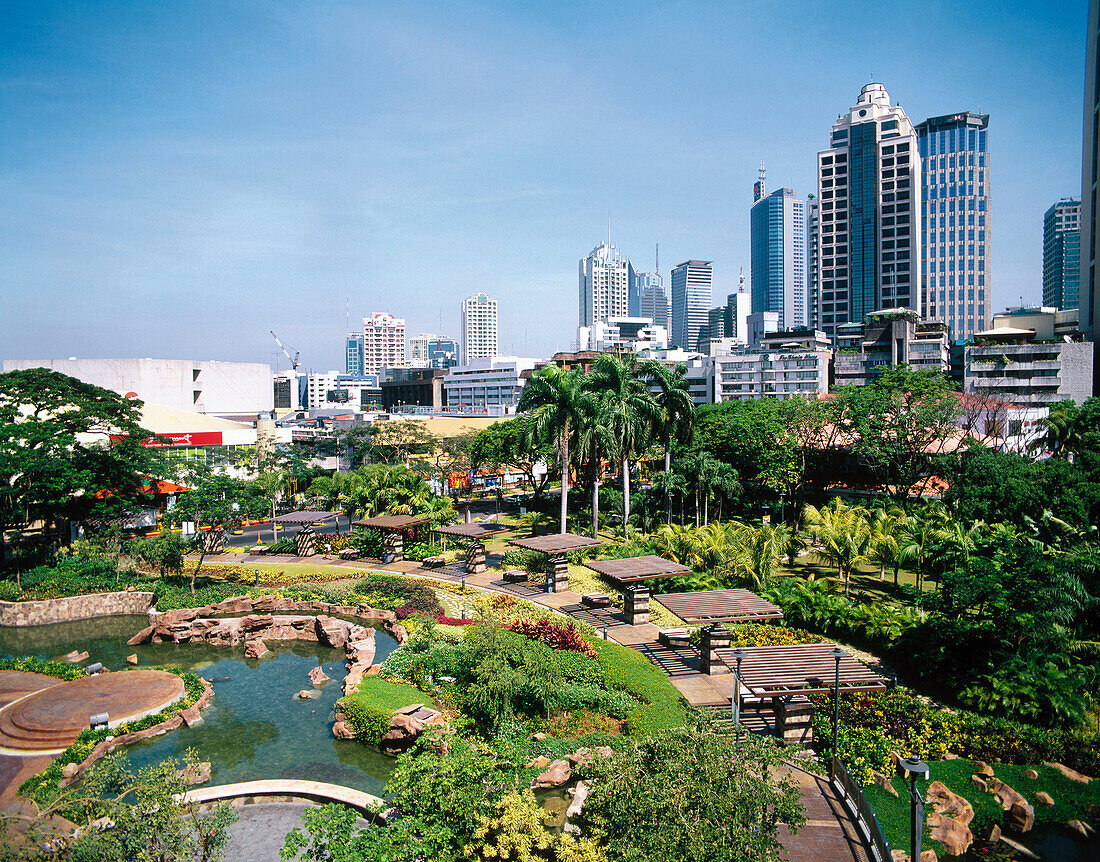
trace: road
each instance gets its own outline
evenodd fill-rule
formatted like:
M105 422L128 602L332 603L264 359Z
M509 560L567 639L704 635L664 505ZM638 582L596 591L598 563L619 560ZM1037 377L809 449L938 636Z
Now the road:
M226 537L226 544L231 547L249 547L259 544L270 544L273 540L272 527L270 520L256 525L244 527L242 535L234 535L230 532ZM316 534L348 533L350 529L350 519L344 515L340 515L335 523L331 521L322 526L313 528ZM298 525L289 525L278 530L278 538L294 536L303 528Z

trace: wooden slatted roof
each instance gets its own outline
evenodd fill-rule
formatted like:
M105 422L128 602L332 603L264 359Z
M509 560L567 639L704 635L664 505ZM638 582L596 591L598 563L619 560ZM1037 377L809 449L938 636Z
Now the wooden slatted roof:
M549 535L510 540L508 544L549 554L558 554L576 550L600 547L604 544L601 540L569 533L561 533Z
M373 528L386 532L399 531L431 522L429 518L406 515L382 515L353 522L353 526L361 526Z
M330 520L337 517L339 513L328 511L300 511L282 514L273 519L275 523L288 524L311 523L318 521Z
M744 589L704 591L655 595L654 599L686 623L741 622L782 619L784 614L780 608L752 592Z
M629 558L592 561L584 562L585 566L621 584L633 583L653 578L667 577L693 573L691 568L655 555L647 555Z
M833 689L836 663L831 654L834 644L823 643L817 644L767 646L743 648L746 655L741 664L741 675L744 683L754 696L762 697L829 692ZM846 652L840 661L840 691L845 692L883 689L887 680ZM733 649L722 649L717 651L719 658L732 670L736 670L736 661L732 655Z
M436 531L444 535L475 539L490 536L508 530L507 526L492 522L484 523L467 523L443 526L436 528Z

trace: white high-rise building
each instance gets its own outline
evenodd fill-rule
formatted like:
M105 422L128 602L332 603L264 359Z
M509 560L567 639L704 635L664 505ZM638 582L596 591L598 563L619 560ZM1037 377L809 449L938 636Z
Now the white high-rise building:
M700 335L706 333L709 337L709 313L712 306L712 261L690 260L682 263L673 269L671 274L672 320L673 329L670 340L673 345L687 351L700 351Z
M406 360L405 333L405 320L384 312L373 312L370 317L363 319L363 341L361 374L380 374L383 368L403 365Z
M634 280L634 270L629 260L622 257L617 248L609 242L601 242L587 257L579 261L579 326L590 326L597 321L604 322L613 317L621 318L630 316L629 298Z
M819 328L835 339L837 325L863 321L867 315L881 309L904 307L923 315L920 281L922 258L920 192L921 165L916 132L902 107L892 104L882 83L864 85L856 104L833 125L829 148L818 153L818 198L820 210L817 274Z
M498 356L498 331L497 300L482 293L464 299L462 307L462 363L468 365L473 360Z

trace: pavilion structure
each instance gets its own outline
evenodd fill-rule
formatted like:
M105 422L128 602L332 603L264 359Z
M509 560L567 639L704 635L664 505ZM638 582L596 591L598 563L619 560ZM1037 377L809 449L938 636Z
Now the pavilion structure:
M486 571L486 552L484 540L500 533L507 531L509 527L493 522L485 523L467 523L443 526L436 528L436 532L444 536L467 539L468 543L465 555L465 571L469 574L478 574Z
M746 589L733 589L661 594L654 599L686 624L741 623L783 619L783 612L779 607Z
M510 545L536 551L547 555L545 590L549 593L567 591L569 587L567 554L572 551L596 548L603 545L602 541L585 536L568 533L555 534L510 540Z
M295 536L297 556L302 557L316 555L315 534L311 526L337 519L339 513L330 511L305 510L286 513L272 519L272 523L280 526L295 525L302 525L302 529Z
M625 615L629 625L643 625L649 622L650 588L642 582L652 579L692 574L691 568L656 555L646 555L628 558L588 561L584 565L588 568L623 586L625 599Z
M415 540L420 538L420 531L422 526L430 523L430 518L407 515L381 515L352 522L353 526L365 527L381 532L383 540L383 563L388 564L403 561L404 539L406 535Z

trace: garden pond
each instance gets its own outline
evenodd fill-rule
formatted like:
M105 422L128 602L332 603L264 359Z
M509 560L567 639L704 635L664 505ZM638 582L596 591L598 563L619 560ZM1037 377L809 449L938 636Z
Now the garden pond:
M189 747L195 749L200 760L212 762L211 786L263 779L299 779L335 783L381 796L395 761L358 741L333 739L333 706L339 698L345 669L343 652L308 641L266 642L271 652L261 659L245 659L243 645L232 648L195 644L149 644L128 647L126 641L148 624L144 615L103 618L33 627L0 628L0 655L58 659L72 650L88 651L86 663L99 662L113 671L126 668L126 656L137 653L140 667L162 666L197 673L214 684L215 698L203 714L204 722L190 728L185 726L159 737L125 747L124 751L135 768L171 757L180 758ZM307 674L319 665L330 678L311 700L298 700L297 692L313 688ZM376 631L376 662L380 662L398 646L388 634Z

